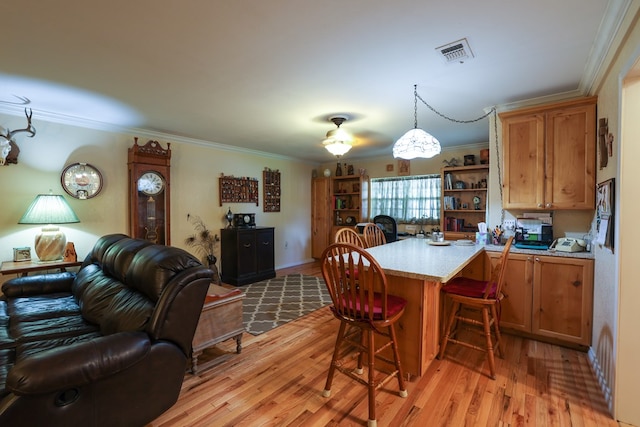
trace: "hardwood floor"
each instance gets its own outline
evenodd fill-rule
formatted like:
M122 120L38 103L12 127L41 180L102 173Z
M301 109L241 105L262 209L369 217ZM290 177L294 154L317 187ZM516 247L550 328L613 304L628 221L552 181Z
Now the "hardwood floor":
M426 374L407 383L409 397L402 399L397 392L397 382L391 381L377 394L378 426L619 426L609 414L585 353L505 334L505 358L496 358L496 380L489 379L486 374L488 369L482 353L456 345L449 345L444 360L434 360ZM244 333L243 350L240 355L234 354L235 344L232 340L219 345L208 357L218 356L221 363L197 376L187 373L178 402L150 425L154 427L181 426L366 426L367 412L366 388L343 375L335 375L331 398L321 397L339 323L326 307L257 337ZM296 272L311 275L320 275L319 264L313 263L296 268L279 271L278 275Z

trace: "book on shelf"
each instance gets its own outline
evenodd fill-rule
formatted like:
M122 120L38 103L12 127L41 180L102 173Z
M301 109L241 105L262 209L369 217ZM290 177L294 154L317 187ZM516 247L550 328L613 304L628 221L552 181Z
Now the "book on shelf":
M443 201L445 210L453 210L457 209L458 203L456 198L452 196L444 196Z

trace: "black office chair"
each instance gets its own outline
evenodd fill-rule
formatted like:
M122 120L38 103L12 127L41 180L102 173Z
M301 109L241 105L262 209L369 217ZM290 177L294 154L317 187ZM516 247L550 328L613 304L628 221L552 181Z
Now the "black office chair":
M386 238L386 242L390 243L398 240L397 229L397 224L394 218L390 216L386 215L378 215L374 217L372 222L382 228Z

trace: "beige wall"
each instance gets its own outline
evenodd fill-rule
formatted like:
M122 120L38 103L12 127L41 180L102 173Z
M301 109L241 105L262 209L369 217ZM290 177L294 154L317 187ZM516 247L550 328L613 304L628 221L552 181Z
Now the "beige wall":
M2 204L0 211L0 260L10 260L13 256L12 247L31 246L34 259L33 240L38 227L16 224L36 194L52 192L64 195L81 220L79 224L69 224L62 227L70 241L74 242L79 257L84 258L99 236L109 233L128 233L127 193L127 151L133 144L134 136L139 136L139 143L145 143L150 139L158 139L164 147L171 142L171 244L183 248L184 239L194 231L186 219L188 213L200 216L211 229L216 230L225 226L224 215L229 207L234 212L254 212L258 225L275 227L276 267L296 265L310 260L310 185L311 171L315 165L280 157L218 146L213 148L200 144L88 129L74 126L44 122L34 110L34 123L38 134L32 139L20 133L17 138L21 149L18 165L0 166L0 197ZM265 167L279 169L282 174L281 213L263 213L261 193L260 204L227 204L219 207L218 178L221 173L228 175L258 177L262 186L262 172ZM75 162L85 162L97 166L104 178L104 188L96 198L82 201L67 196L60 185L60 173L65 166ZM24 117L0 114L0 125L9 128L18 128L24 124Z
M614 44L619 47L611 51L607 67L603 67L602 74L595 92L598 97L598 118L608 118L609 132L614 135L613 157L609 158L607 167L598 170L597 183L612 178L616 178L616 202L617 214L615 244L614 252L596 245L594 302L593 341L590 353L605 394L612 404L615 418L631 425L640 425L640 407L637 402L640 391L640 375L635 364L640 348L640 312L637 308L640 295L637 278L640 274L640 266L637 260L637 243L640 239L637 224L638 209L637 196L638 170L636 161L639 151L640 128L637 119L640 112L640 91L637 81L629 80L623 99L621 82L640 56L640 28L637 24L640 4L633 2Z
M488 148L488 143L479 143L466 146L461 146L450 149L444 148L439 156L429 159L416 159L410 160L410 175L418 175L440 173L441 168L445 165L444 160L450 160L454 158L460 159L460 165L463 165L463 156L468 154L475 155L476 162L479 163L479 154L481 149ZM341 163L353 164L356 171L360 168L366 169L366 174L371 178L393 177L398 175L398 159L394 159L392 155L390 146L388 156L360 159L357 158L351 159L348 154L341 159ZM336 168L337 161L333 161L322 164L317 170L320 177L326 167L331 171L331 175L334 176ZM387 171L387 165L392 165L393 171Z

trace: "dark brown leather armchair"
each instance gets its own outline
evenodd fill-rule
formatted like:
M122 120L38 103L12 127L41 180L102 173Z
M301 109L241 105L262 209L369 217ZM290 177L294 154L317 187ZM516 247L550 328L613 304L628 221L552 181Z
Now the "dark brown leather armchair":
M115 234L100 238L77 273L71 272L11 279L2 285L3 299L0 303L0 425L13 426L144 426L173 405L178 397L191 351L191 344L205 297L214 273L185 251Z

